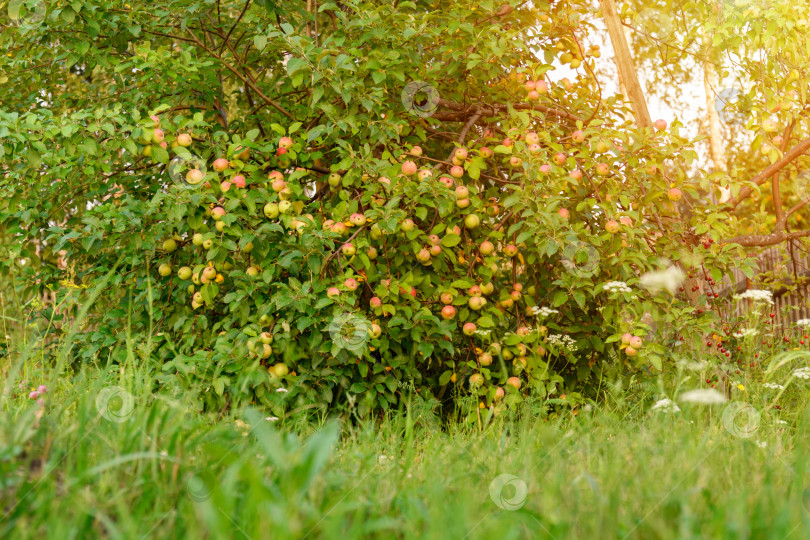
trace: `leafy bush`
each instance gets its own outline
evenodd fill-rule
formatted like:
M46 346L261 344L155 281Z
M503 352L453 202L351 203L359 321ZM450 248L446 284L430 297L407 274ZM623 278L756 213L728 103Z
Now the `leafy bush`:
M726 265L741 256L736 247L713 242L725 231L724 213L692 206L701 193L684 171L695 155L675 126L644 130L628 126L620 100L602 97L589 58L600 53L580 45L578 5L553 9L541 2L532 8L445 1L439 9L425 2L320 4L321 17L295 9L284 14L271 3L216 3L187 1L185 9L135 1L127 13L79 2L20 25L19 32L38 47L11 58L9 88L28 88L26 66L34 53L54 62L38 76L47 92L5 96L0 121L6 166L1 219L10 246L5 270L25 279L28 293L55 287L58 297L84 298L83 287L104 286L73 348L75 362L123 361L137 342L161 365L166 377L200 389L208 408L251 400L275 411L356 403L361 413L396 405L406 385L426 396L468 391L500 411L526 394L582 400L596 392L606 367L662 369L670 341L630 342L626 334L647 338L653 323L669 328L668 340L700 343L711 319L688 318L696 309L685 297L638 289L640 275L676 263L685 270L708 271L718 282ZM582 72L575 80L550 81L548 74L561 59ZM66 328L72 313L48 308L41 315ZM548 21L535 33L538 12Z

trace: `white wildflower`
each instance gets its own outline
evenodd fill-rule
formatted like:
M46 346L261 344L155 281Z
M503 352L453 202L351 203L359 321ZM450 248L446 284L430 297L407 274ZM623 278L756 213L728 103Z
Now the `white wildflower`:
M763 387L770 389L783 389L784 387L785 386L779 384L766 382L767 383L763 383Z
M631 293L632 291L628 285L624 282L620 281L611 281L603 284L603 289L608 292L616 292Z
M794 370L793 375L794 377L804 379L810 379L810 367L805 367Z
M389 459L387 455L382 454L378 456L378 463L380 464L384 464Z
M477 335L483 336L485 337L489 335L491 331L490 330L476 329L474 333Z
M788 423L789 422L779 419L778 418L775 422L776 424L787 425Z
M796 320L796 325L799 326L806 327L810 326L810 319L801 319L797 321Z
M271 417L266 417L265 420L271 422L275 422L279 420L279 418L277 417L269 416Z
M550 315L559 313L559 310L552 309L547 307L533 307L532 310L533 315L538 317L542 317L544 318L550 316Z
M651 293L655 294L662 290L666 289L670 294L674 295L685 279L685 274L679 267L672 265L665 270L648 272L642 275L639 280L642 287L643 287Z
M577 351L577 347L576 343L570 336L557 334L554 334L547 337L547 342L551 345L561 349L566 349L571 352Z
M767 446L767 442L765 441L755 441L755 443L758 447L762 448L766 448Z
M705 404L718 404L727 402L726 396L714 389L696 389L685 392L679 396L679 401L683 402Z
M750 336L755 336L759 334L758 330L749 328L747 329L741 329L740 331L733 334L733 337L738 338L744 338Z
M661 412L668 413L675 413L680 411L680 409L676 404L669 399L665 398L656 402L651 408L651 410L657 410Z
M748 290L740 294L734 295L734 299L739 300L746 299L750 299L754 301L759 301L764 302L769 304L773 304L772 296L772 292L767 290L761 290L751 289L753 290Z
M289 391L285 388L279 388L275 390L279 393L285 393Z

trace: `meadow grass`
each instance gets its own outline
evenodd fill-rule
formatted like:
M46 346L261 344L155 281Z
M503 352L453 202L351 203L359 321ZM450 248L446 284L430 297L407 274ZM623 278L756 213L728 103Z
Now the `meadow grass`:
M196 412L191 401L161 393L149 368L132 364L109 370L82 371L58 381L47 393L42 408L27 396L29 388L3 396L0 448L2 479L2 538L444 538L806 538L810 532L807 499L808 418L804 412L785 425L764 412L750 438L734 435L723 423L723 406L681 405L681 412L636 414L608 406L549 421L525 415L517 419L495 418L484 430L452 424L441 426L419 401L388 417L358 421L326 419L319 423L297 424L267 420L259 410L244 409L221 417ZM37 374L23 369L28 381Z

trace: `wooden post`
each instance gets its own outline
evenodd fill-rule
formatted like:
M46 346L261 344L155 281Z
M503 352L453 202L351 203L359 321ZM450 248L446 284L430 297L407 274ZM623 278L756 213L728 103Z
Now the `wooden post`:
M631 103L634 113L636 124L640 127L651 128L652 124L642 88L638 80L635 65L628 46L614 0L600 0L604 19L607 27L619 70L620 79L627 90L627 96Z

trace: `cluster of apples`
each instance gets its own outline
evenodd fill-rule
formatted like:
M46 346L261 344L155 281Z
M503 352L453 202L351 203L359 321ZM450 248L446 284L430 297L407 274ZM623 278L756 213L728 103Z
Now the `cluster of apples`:
M643 345L643 341L641 337L634 335L630 333L624 333L621 338L620 348L624 350L625 354L629 357L635 356Z

